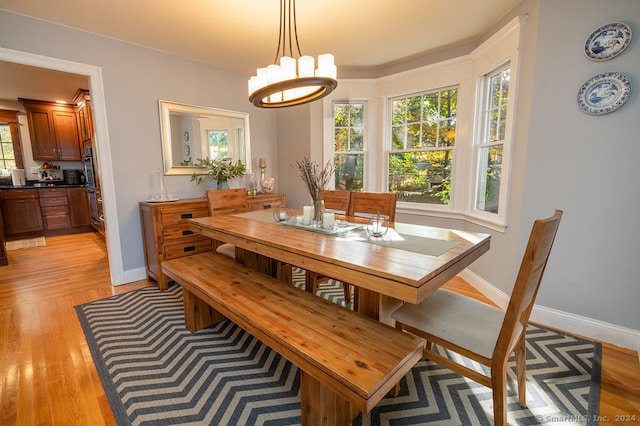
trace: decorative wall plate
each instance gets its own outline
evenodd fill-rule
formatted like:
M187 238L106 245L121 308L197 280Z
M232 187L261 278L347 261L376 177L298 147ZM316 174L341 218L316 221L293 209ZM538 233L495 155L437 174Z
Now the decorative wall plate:
M577 95L578 107L588 114L599 115L607 114L616 110L626 103L631 94L631 81L626 75L615 72L608 72L596 75L587 80L580 88Z
M632 35L631 29L627 24L616 22L604 25L593 31L585 41L584 50L587 57L595 61L605 61L614 58L624 51L631 41Z

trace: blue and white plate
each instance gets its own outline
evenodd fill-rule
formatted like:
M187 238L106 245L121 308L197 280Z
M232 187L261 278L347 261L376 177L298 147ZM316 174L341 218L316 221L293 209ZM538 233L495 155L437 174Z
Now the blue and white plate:
M593 31L585 41L584 50L587 57L595 61L605 61L614 58L623 52L630 43L632 36L631 28L625 23L616 22L604 25Z
M580 88L577 95L578 107L588 114L601 115L609 113L618 109L627 102L631 95L631 81L626 75L615 72L607 72L592 77L585 82Z

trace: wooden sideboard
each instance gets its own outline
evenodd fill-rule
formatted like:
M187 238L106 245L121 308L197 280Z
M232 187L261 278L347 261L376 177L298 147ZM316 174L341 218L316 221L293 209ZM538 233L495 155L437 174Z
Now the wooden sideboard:
M162 262L171 259L206 252L212 250L212 240L208 238L193 233L189 228L187 219L208 216L208 206L206 198L194 198L168 202L151 202L145 201L139 203L147 279L155 280L160 290L168 289L168 280L162 272ZM271 208L286 204L286 194L259 194L254 196L248 196L248 210L255 210Z

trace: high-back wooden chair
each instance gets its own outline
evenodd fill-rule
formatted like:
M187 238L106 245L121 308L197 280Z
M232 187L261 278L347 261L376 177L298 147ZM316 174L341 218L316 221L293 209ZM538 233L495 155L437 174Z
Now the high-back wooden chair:
M361 192L353 191L352 190L348 213L349 216L374 216L378 214L387 217L390 222L394 222L395 220L397 194L393 193Z
M322 190L320 194L321 199L324 201L324 206L326 210L332 211L337 213L341 213L346 215L348 211L351 195L351 191L337 190Z
M507 424L506 391L507 363L511 353L515 351L516 371L518 385L519 405L526 407L525 335L527 325L563 212L557 209L550 218L535 220L507 309L503 311L465 296L443 289L439 289L418 305L406 303L392 314L397 327L426 339L427 345L423 353L424 357L493 389L494 423L499 426ZM488 377L433 351L433 343L489 367L491 371Z
M224 214L242 213L247 211L247 196L245 188L233 188L235 189L213 190L207 190L206 193L208 204L209 216L214 216ZM214 240L214 249L219 253L224 254L235 259L235 246L226 243L222 243Z

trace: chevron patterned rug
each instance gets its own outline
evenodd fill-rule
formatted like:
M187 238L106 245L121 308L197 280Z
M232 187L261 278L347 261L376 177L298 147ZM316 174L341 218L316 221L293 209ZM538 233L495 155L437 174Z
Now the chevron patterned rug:
M192 335L184 326L181 286L173 285L165 293L150 287L77 306L76 310L118 425L291 425L300 424L299 373L295 366L228 320ZM514 370L510 371L508 391L509 424L539 424L559 422L566 424L585 424L598 410L601 345L592 342L530 324L527 330L527 409L518 406ZM492 425L491 390L431 362L422 360L402 379L400 396L384 398L371 413L362 415L354 421L353 425ZM318 294L343 304L341 284L330 282L321 286Z

